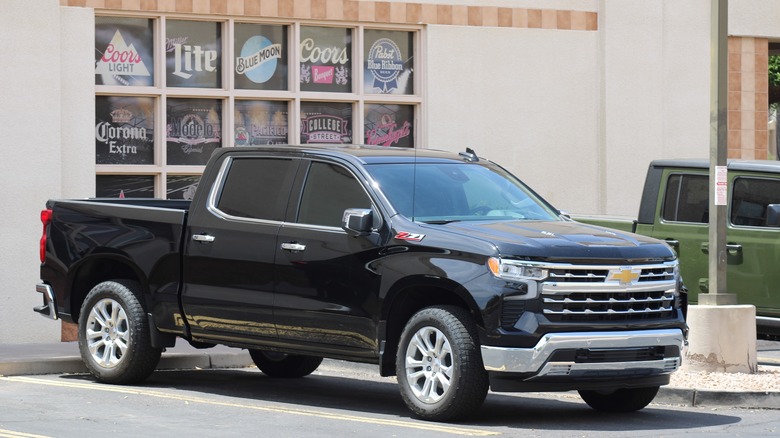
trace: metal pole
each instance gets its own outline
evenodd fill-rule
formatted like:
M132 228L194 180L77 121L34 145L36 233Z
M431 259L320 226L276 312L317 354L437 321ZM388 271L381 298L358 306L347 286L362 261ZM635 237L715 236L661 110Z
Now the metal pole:
M727 90L728 42L727 38L728 12L728 0L712 0L711 43L711 112L710 157L709 236L709 275L708 294L699 294L699 304L708 305L736 305L736 295L727 293L727 259L726 230L728 190L728 184L726 168L727 164Z

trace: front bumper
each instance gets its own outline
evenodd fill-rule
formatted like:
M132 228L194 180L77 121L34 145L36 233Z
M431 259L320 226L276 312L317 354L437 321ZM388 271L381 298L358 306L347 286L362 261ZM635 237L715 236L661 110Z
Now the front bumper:
M55 320L59 319L59 316L57 312L56 300L54 292L50 285L43 283L36 284L36 292L43 294L43 305L34 307L34 311L48 318Z
M581 380L636 376L654 376L671 373L679 368L685 339L681 329L657 329L613 332L590 332L552 333L545 335L533 348L516 348L481 346L483 364L487 371L499 374L514 375L520 380L533 380L549 378L556 380L571 378ZM646 351L661 352L654 356Z

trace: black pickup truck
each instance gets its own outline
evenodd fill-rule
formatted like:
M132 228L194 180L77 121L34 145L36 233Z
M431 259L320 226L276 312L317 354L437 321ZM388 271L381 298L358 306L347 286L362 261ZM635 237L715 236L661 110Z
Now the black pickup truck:
M403 400L417 417L433 420L459 419L478 411L489 388L495 391L577 391L595 410L635 411L648 405L680 364L686 332L685 304L675 253L662 241L571 221L501 167L468 151L458 154L434 151L350 146L326 148L285 146L270 148L226 148L214 152L192 202L126 199L50 200L42 214L40 305L34 311L54 319L77 322L82 359L97 380L109 383L139 383L154 371L162 350L182 338L201 348L220 344L247 349L261 372L273 377L301 377L312 373L326 357L378 365L381 376L396 375Z

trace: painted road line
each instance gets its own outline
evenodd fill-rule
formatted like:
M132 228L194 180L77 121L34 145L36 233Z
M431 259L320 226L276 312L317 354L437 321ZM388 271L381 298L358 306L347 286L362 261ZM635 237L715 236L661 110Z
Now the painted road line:
M0 381L24 383L69 388L85 389L143 396L180 401L188 403L197 403L215 406L228 407L311 417L335 420L415 429L466 436L490 436L501 435L497 432L453 426L434 423L412 422L408 420L398 420L375 418L313 410L292 408L271 405L261 406L241 403L225 402L207 399L202 397L175 395L158 391L142 389L135 387L123 387L104 385L92 383L63 382L31 377L14 376L16 377L0 377Z
M51 438L46 436L26 433L13 431L10 430L0 429L0 438Z

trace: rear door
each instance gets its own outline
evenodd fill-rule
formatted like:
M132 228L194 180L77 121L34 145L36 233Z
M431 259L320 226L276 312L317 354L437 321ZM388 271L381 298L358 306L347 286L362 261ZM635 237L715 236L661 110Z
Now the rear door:
M276 253L276 240L286 209L299 160L292 158L253 156L226 156L207 201L200 202L191 214L183 261L185 285L182 295L182 303L194 337L239 341L261 342L277 337L273 322L274 260Z
M299 200L288 213L288 221L281 227L276 251L277 281L275 304L275 319L279 336L289 343L307 344L307 349L366 356L375 355L377 321L373 315L379 315L380 302L377 293L380 275L372 269L371 262L379 258L380 235L376 232L364 237L349 236L340 226L344 210L350 208L375 208L365 186L353 171L344 164L324 161L302 162L293 197Z

